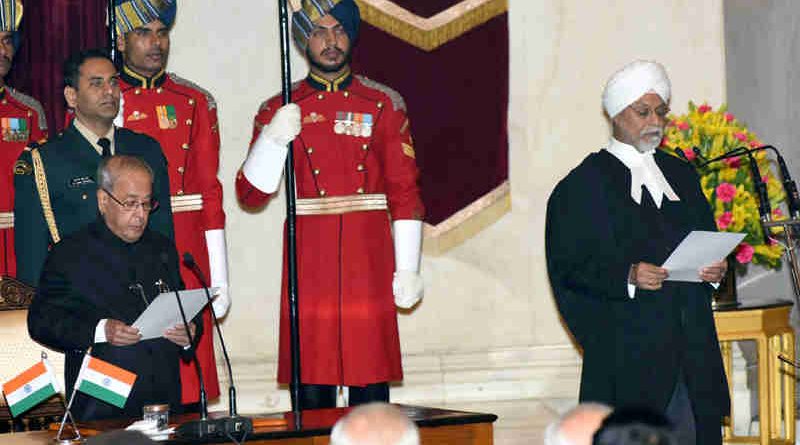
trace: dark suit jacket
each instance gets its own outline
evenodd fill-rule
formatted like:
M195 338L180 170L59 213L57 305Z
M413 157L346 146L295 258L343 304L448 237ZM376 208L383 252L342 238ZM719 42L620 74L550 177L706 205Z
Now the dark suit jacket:
M74 126L70 126L39 149L46 173L50 199L60 235L62 239L94 220L98 214L96 194L96 170L101 157L93 147ZM42 266L52 241L41 205L32 170L21 170L14 176L15 196L15 243L17 247L17 274L19 279L34 286L38 283ZM174 238L170 201L167 162L157 141L148 136L117 127L115 135L115 153L139 156L149 164L154 173L153 195L159 201L159 207L150 217L149 226L170 238ZM19 159L32 166L31 152L25 150Z
M135 373L137 377L126 405L122 410L81 393L76 394L72 412L78 419L85 420L127 416L141 417L143 404L168 403L172 409L180 408L179 355L190 353L164 338L145 340L134 345L119 347L104 343L94 343L95 328L101 319L117 319L131 325L158 293L154 285L160 278L174 289L181 286L178 268L178 258L172 241L155 231L147 230L139 241L130 244L123 241L108 229L102 219L98 219L54 246L45 263L39 286L28 315L28 327L31 338L66 355L65 372L67 395L71 394L85 351L91 346L91 355ZM145 296L131 290L130 285L141 283ZM198 334L202 332L202 317L196 317L195 322L198 326Z
M630 265L642 261L660 265L691 230L716 230L712 212L702 192L694 168L682 161L658 151L655 160L680 199L677 203L664 198L661 209L656 208L647 190L643 190L642 205L637 205L630 197L630 171L616 158L604 150L590 155L556 186L548 202L546 229L547 266L553 291L561 314L584 352L580 399L607 402L614 406L630 404L645 405L663 411L682 370L696 413L704 415L726 415L730 409L728 391L710 304L712 287L706 283L666 282L660 291L636 290L634 299L628 298L627 281Z

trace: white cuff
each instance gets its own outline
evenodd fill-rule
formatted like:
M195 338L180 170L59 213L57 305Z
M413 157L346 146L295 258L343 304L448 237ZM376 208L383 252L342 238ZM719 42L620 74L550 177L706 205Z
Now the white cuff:
M418 220L398 220L393 222L393 230L396 270L419 272L422 238L422 221Z
M227 249L224 229L205 230L205 235L208 252L211 287L220 286L228 286L228 280Z
M281 179L288 150L287 146L278 144L265 136L263 131L256 140L251 149L243 165L242 170L245 176L250 183L261 191L269 194L274 193L278 188Z
M125 126L124 113L124 98L122 94L120 94L119 108L117 116L114 118L113 122L114 126L121 128Z
M103 343L107 341L105 330L106 322L107 324L108 319L101 319L96 326L94 338L94 343Z
M636 286L632 284L628 283L627 286L628 294L630 299L634 299L635 298Z

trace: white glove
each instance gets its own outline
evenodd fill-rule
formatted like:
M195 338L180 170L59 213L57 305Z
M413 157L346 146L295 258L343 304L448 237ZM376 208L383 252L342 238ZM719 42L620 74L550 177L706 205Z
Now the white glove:
M208 252L211 286L219 288L212 302L212 308L216 317L221 318L225 316L230 306L231 302L228 286L227 252L224 229L207 230L205 234Z
M301 111L298 105L290 103L277 110L270 123L262 128L261 132L251 148L242 168L243 173L249 182L264 193L273 193L277 190L281 177L288 149L287 144L293 140L301 131Z
M396 268L393 278L392 286L396 306L403 308L409 308L415 305L422 297L424 293L423 281L419 273L419 268L421 252L422 232L422 221L416 220L398 220L393 223L393 230Z

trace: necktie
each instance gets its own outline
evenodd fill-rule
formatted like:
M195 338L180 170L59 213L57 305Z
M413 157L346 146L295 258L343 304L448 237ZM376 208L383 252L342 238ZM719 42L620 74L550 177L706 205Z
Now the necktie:
M102 149L102 157L105 158L111 156L111 141L107 138L103 137L98 140L97 143Z

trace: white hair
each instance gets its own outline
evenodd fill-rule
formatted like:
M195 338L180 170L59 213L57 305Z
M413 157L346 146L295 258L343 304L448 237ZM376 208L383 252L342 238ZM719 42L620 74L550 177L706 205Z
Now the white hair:
M394 406L383 403L372 403L363 405L354 409L335 424L330 435L330 445L419 445L420 441L418 428L404 413ZM363 422L355 428L367 426L367 430L358 431L357 437L352 437L354 425ZM398 430L402 427L402 434L391 430Z

